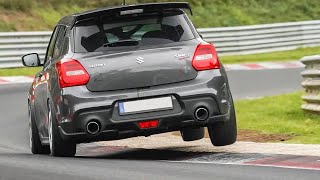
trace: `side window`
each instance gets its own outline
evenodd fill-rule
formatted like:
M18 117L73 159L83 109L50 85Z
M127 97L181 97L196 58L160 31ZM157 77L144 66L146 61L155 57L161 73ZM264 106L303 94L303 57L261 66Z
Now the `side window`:
M69 41L70 41L68 36L65 36L63 44L62 54L67 54L69 51Z
M57 37L60 27L57 26L54 30L54 31L51 37L49 45L47 49L47 51L44 63L45 64L53 58L53 54L54 48L56 41Z
M52 58L54 59L58 58L61 54L63 50L63 43L66 32L66 28L65 26L61 26L58 34L54 48L53 54Z

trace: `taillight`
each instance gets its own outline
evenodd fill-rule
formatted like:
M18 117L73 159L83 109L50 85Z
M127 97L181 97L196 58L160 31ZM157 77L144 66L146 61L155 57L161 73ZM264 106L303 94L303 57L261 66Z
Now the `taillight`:
M197 47L193 57L192 64L195 69L199 71L204 70L215 69L219 69L220 67L220 65L216 51L213 45L211 44L199 44Z
M87 84L90 78L89 74L87 72L83 66L76 60L72 59L64 59L57 62L56 66L58 73L59 79L59 83L61 88L74 86L78 86Z

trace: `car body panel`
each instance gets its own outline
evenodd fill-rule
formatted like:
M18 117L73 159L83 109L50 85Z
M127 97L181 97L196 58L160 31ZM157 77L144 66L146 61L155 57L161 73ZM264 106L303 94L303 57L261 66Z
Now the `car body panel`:
M57 108L55 111L62 135L67 139L76 135L86 136L85 124L92 120L97 120L101 123L102 131L112 132L112 134L116 131L119 136L113 136L108 138L115 139L125 138L134 134L139 135L143 135L135 129L135 122L151 119L158 119L169 124L174 122L185 121L186 125L199 126L205 126L209 123L215 123L227 120L228 115L232 101L229 90L225 87L229 86L222 75L221 70L200 71L194 80L171 84L163 85L142 89L130 89L117 91L95 92L91 92L84 86L65 88L62 97L63 101L55 102ZM153 112L122 116L119 115L118 106L118 101L122 101L160 97L165 97L168 96L173 96L174 109L170 110ZM197 107L205 107L209 109L210 113L210 117L208 121L201 122L195 121L194 112ZM102 134L94 138L90 137L81 139L76 138L77 142L89 142L97 140L96 138L109 139ZM134 129L127 136L123 126ZM163 127L162 132L172 131L171 127ZM175 126L180 128L182 123ZM156 133L151 131L143 133ZM120 137L119 133L124 135Z
M160 47L149 49L135 51L131 51L113 54L103 54L99 52L95 53L86 53L86 55L82 55L78 53L74 54L73 58L76 59L82 63L90 75L90 80L87 85L87 88L91 91L103 91L116 90L146 87L167 84L190 80L194 79L197 75L197 71L192 66L192 56L199 42L195 40L186 42L176 43L168 47Z

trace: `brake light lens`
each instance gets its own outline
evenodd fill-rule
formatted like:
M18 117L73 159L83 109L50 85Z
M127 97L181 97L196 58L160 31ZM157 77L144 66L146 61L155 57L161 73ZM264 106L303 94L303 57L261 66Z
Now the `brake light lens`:
M195 52L193 57L192 64L195 69L199 71L213 69L219 69L220 67L220 62L219 62L215 47L211 44L203 44L203 43L198 45Z
M89 74L87 72L83 66L76 60L72 59L64 59L57 62L56 67L58 72L59 80L59 84L61 88L74 86L78 86L87 84L90 78Z
M140 129L144 129L153 128L157 127L159 122L158 120L150 120L148 121L138 122L138 125Z

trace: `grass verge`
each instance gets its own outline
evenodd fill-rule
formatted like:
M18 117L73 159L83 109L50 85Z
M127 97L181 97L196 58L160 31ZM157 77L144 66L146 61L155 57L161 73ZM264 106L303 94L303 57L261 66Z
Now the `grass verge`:
M225 64L245 63L254 62L272 62L287 61L300 60L302 57L310 55L319 54L320 50L320 47L310 47L306 48L300 48L295 50L285 51L266 53L256 54L246 55L228 56L224 56L220 57L221 61Z
M41 68L41 67L24 67L20 68L8 68L0 69L0 76L33 76L42 69Z
M294 93L251 100L243 100L235 102L238 124L238 128L241 130L253 130L263 134L282 134L292 136L292 138L285 142L292 143L315 144L320 144L320 115L306 114L304 112L300 107L302 103L301 97L303 93L301 92Z
M316 0L285 0L277 1L255 0L188 0L194 12L194 16L189 16L197 27L220 27L246 25L271 23L295 21L314 20L320 18L320 3ZM123 1L119 0L89 0L91 1L78 0L0 0L0 20L4 21L5 25L0 26L0 31L11 31L52 30L53 27L60 18L65 15L82 11L92 9L116 5L120 5ZM177 1L175 0L127 0L127 4L132 4L148 2L152 2ZM27 21L23 20L27 17Z

